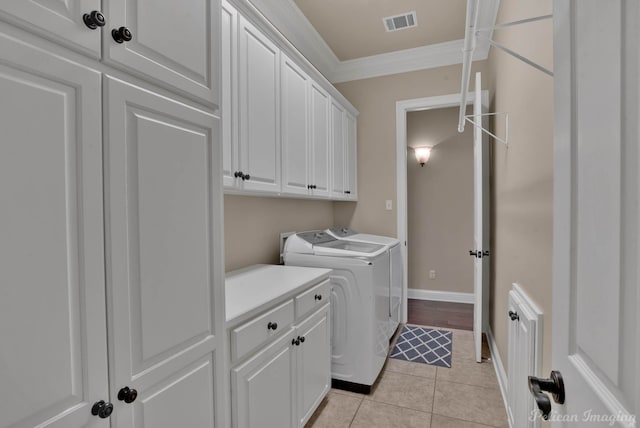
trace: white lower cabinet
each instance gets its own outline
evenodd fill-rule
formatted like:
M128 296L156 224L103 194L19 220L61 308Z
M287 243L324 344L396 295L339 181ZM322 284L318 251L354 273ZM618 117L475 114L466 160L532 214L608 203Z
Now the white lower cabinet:
M331 377L330 317L330 303L331 285L328 278L324 277L317 281L304 287L295 294L278 298L259 310L259 314L244 319L238 323L232 321L228 324L230 344L231 387L232 397L232 427L237 428L300 428L304 426L330 389ZM264 266L255 271L262 279L270 273L263 274ZM288 269L292 267L272 266L269 270ZM232 286L227 278L227 291ZM295 305L295 320L292 310ZM267 286L263 280L260 285ZM244 352L250 348L253 352Z
M330 388L331 380L330 371L331 371L329 307L328 305L302 323L297 329L302 342L297 352L296 368L298 378L297 389L297 426L302 427L310 418Z
M288 332L272 345L260 352L244 364L232 370L232 386L234 390L233 405L234 427L270 427L289 428L295 426L293 416L295 412L294 402L295 346L293 337L294 329L290 328Z

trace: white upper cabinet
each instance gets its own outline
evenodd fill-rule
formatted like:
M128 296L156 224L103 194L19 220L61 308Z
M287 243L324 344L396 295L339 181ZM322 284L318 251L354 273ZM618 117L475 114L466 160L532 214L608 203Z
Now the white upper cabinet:
M330 193L330 141L329 114L330 96L319 85L312 81L310 87L310 146L309 181L313 187L311 192L315 196L329 197Z
M103 33L103 44L105 61L135 74L140 74L166 84L181 92L195 96L212 104L218 105L218 45L212 25L218 25L220 14L218 3L207 0L157 0L153 1L135 0L111 0L105 2L104 12L108 22ZM117 39L123 42L118 44Z
M213 427L217 371L221 368L223 355L219 355L218 344L222 339L220 318L222 309L221 239L219 227L221 177L219 169L218 119L213 115L111 78L105 78L105 126L109 140L105 140L106 172L106 209L108 221L105 228L107 238L106 257L110 273L108 277L111 379L111 391L115 396L125 387L137 390L138 398L132 404L114 399L114 418L117 428L173 428L177 426Z
M345 195L348 200L357 200L357 122L355 116L351 115L349 112L345 111L344 120L344 133L345 155Z
M90 16L93 11L100 12L100 0L2 0L0 4L0 19L13 23L28 31L32 31L95 58L100 58L100 40L101 34L100 27L90 29L84 22L82 17L86 14ZM99 23L103 23L98 18L94 13L93 18L97 17Z
M280 49L244 18L240 15L239 26L239 56L238 60L239 76L239 139L241 184L242 188L249 191L268 192L276 193L280 192Z
M225 188L233 188L241 183L241 178L236 175L239 170L238 131L238 120L237 107L238 95L237 91L238 87L237 61L238 53L238 12L227 2L223 0L221 10L221 49L220 53L221 73L221 88L220 95L221 101L223 161L223 181Z
M270 37L239 13L230 3L223 1L221 11L221 87L222 134L223 154L223 178L225 190L230 193L296 196L326 199L356 200L356 149L355 144L356 118L342 103L331 97L328 84L310 77L315 74L293 55L288 55L274 41L279 38L265 30Z
M151 80L189 97L194 97L210 105L219 105L217 24L221 21L218 1L202 0L158 0L154 1L134 0L109 0L101 2L96 0L3 0L0 4L0 18L14 24L97 59L101 58L107 63L143 78Z
M344 108L332 99L330 107L331 117L331 140L332 162L332 171L331 194L334 199L345 199L345 174L344 161L345 157L344 126Z
M282 129L281 135L282 165L282 191L286 193L306 195L310 193L311 187L309 179L309 107L309 77L293 62L286 55L282 54L281 79L281 107Z
M109 428L109 420L91 415L92 404L100 400L109 401L105 309L105 280L103 238L101 83L101 74L0 33L0 94L0 128L3 134L0 149L0 199L2 203L0 229L0 426L5 427L24 427Z

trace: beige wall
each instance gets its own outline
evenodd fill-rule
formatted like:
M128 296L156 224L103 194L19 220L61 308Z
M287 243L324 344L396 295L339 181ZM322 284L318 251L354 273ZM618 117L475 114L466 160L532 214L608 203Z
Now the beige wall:
M396 102L402 100L460 93L461 64L439 68L360 80L336 84L337 89L361 112L358 118L358 203L335 203L334 218L336 224L350 226L359 231L397 237L396 218L396 134L395 116ZM487 71L487 61L474 64L473 71ZM385 200L393 200L393 210L385 210Z
M509 319L506 315L509 291L513 282L519 283L544 312L544 327L543 374L551 370L552 305L552 229L553 133L553 78L500 51L492 49L489 59L490 90L493 95L490 111L509 112L509 149L498 143L493 143L492 188L492 292L491 325L504 364L507 364L507 339ZM553 35L552 22L548 20L495 31L494 37L496 41L552 69ZM552 13L552 0L502 0L497 22L505 22ZM499 136L504 136L504 121L498 120L493 126Z
M473 246L473 127L467 126L464 133L458 133L458 107L414 112L407 113L407 143L409 147L429 146L434 145L429 161L422 168L417 162L413 152L409 149L407 159L408 241L408 288L450 292L473 293L473 260L467 253ZM436 279L429 279L429 270L435 270Z
M279 260L279 237L281 232L317 229L323 229L333 226L333 204L329 201L320 201L297 199L238 196L233 195L225 195L224 200L225 266L226 272L258 263L278 264Z

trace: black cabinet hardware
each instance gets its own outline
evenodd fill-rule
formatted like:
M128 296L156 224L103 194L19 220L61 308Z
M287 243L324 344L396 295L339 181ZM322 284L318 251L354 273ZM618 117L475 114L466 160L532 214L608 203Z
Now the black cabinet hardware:
M123 401L126 403L131 403L135 401L137 397L137 391L134 389L130 389L129 387L125 386L119 390L117 398L119 399L117 400Z
M519 320L519 315L518 313L513 311L509 311L508 314L511 320L514 321Z
M297 338L292 339L292 345L299 346L300 344L300 339L299 337Z
M268 322L267 328L269 329L267 330L276 330L278 326L276 322Z
M118 29L112 29L111 33L113 38L115 42L120 44L124 42L128 42L132 40L132 34L129 29L123 26Z
M93 30L98 29L96 28L105 26L106 22L104 15L100 12L95 10L90 13L83 15L83 21L87 27Z
M322 295L318 294L317 293L314 297L315 300L317 301L321 301L322 299Z
M113 410L113 406L111 403L101 400L93 404L91 410L91 414L99 417L103 419L108 418L112 414Z

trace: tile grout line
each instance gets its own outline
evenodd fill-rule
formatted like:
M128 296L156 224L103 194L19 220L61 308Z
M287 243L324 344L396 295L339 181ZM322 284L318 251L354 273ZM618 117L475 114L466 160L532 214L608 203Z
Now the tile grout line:
M354 422L357 415L364 400L364 397L360 399L360 402L357 409L356 410L349 424L349 427L351 427L353 423Z

